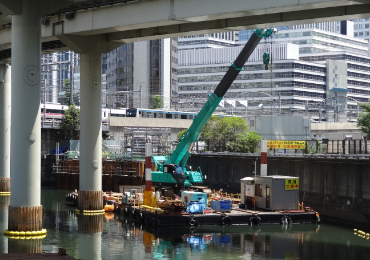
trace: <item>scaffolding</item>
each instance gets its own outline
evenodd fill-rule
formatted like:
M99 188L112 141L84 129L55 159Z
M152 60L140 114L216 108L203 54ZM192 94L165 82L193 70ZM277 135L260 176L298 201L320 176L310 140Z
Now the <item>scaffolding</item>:
M176 144L171 138L171 128L145 128L129 127L125 127L124 132L124 159L130 159L134 161L145 161L145 143L148 141L152 143L152 154L157 155L167 155L171 154Z
M171 139L171 128L147 128L125 127L123 131L123 137L124 141L120 140L103 140L102 145L102 171L103 175L116 175L127 176L134 179L139 176L142 177L144 174L145 148L145 143L149 140L152 144L152 154L157 155L170 155L178 143ZM80 165L79 158L79 141L75 140L67 140L60 145L74 150L62 154L58 154L55 165L52 166L54 173L69 174L78 174ZM132 183L141 183L141 180L135 181L133 179Z

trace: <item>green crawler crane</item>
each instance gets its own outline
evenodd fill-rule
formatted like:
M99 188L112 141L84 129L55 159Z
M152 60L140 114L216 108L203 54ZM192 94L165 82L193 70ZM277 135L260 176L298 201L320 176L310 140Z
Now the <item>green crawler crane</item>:
M164 156L156 156L152 155L152 159L156 166L157 171L152 171L152 183L161 186L186 187L190 187L194 185L200 185L203 181L203 176L199 167L195 170L186 164L191 152L193 144L198 140L200 133L206 123L218 106L227 91L242 69L244 65L262 38L270 36L278 31L273 28L271 29L260 29L256 30L248 41L235 61L230 67L221 81L213 93L209 95L209 98L183 137L170 157Z

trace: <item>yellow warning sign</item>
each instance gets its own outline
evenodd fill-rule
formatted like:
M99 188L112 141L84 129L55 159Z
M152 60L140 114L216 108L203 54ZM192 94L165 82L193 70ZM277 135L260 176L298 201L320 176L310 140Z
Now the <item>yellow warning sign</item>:
M299 179L285 179L285 190L295 190L299 189Z
M267 148L270 149L305 149L305 141L282 141L268 140L267 143Z

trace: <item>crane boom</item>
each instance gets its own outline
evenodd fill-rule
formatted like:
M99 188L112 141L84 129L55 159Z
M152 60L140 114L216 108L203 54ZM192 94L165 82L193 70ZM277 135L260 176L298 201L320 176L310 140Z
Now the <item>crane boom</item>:
M208 100L203 107L196 117L191 125L188 130L182 138L175 150L172 154L169 159L166 160L165 164L174 164L182 166L180 167L185 167L191 151L190 150L193 142L197 141L200 133L206 123L218 106L220 102L223 98L225 94L232 84L242 69L242 68L262 38L256 34L258 33L253 33L253 34L242 50L241 52L235 61L230 67L221 81L216 88L214 93L210 94Z

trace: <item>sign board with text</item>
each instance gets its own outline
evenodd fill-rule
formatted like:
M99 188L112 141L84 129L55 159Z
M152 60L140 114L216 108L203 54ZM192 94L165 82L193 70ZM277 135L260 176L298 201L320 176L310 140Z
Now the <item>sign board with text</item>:
M267 143L267 148L270 149L305 149L305 141L282 141L268 140Z
M299 188L299 179L285 179L285 190L298 190Z

